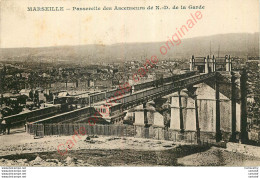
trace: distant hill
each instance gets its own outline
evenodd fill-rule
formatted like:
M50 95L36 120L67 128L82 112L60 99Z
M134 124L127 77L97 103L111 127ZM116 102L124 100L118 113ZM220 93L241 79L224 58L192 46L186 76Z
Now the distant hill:
M159 51L160 47L165 44L166 41L162 42L144 43L131 43L107 45L100 45L92 44L94 45L71 46L46 47L36 48L4 48L0 49L2 60L19 60L28 61L32 60L51 61L60 61L89 62L100 61L98 62L106 61L113 62L127 60L137 60L144 59L146 55L149 59L154 54L161 58L163 58ZM222 34L217 35L184 39L180 45L172 47L164 57L165 58L181 58L185 59L190 58L191 55L200 56L205 56L210 54L210 42L211 44L211 53L217 55L219 50L220 57L229 54L232 56L246 57L247 55L252 56L259 56L259 33L250 34L248 33Z

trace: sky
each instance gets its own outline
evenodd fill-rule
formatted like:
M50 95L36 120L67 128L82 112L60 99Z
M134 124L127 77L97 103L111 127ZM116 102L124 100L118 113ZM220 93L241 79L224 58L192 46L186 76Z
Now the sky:
M90 7L97 6L103 8L104 6L111 7L118 6L122 7L129 6L162 6L166 5L169 7L177 6L204 5L205 9L201 11L203 17L198 22L183 38L189 38L201 36L206 36L218 34L235 33L252 33L259 32L259 0L193 0L195 1L179 0L164 1L158 0L61 0L1 0L0 43L0 48L27 47L42 47L51 46L74 45L96 44L107 45L118 43L139 42L158 42L165 41L176 32L176 28L178 29L186 23L197 10L184 9L172 10L155 10L133 11L72 11L73 7ZM57 6L72 9L60 12L33 12L27 11L27 7L45 7L47 6Z

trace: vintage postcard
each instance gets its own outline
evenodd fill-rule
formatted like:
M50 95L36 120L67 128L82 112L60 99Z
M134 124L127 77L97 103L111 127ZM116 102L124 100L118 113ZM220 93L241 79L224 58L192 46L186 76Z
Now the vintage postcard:
M229 166L260 166L260 95L259 14L259 1L255 0L188 0L24 0L1 0L0 17L0 166L5 167L97 167L124 167ZM21 178L24 172L20 168L17 173Z

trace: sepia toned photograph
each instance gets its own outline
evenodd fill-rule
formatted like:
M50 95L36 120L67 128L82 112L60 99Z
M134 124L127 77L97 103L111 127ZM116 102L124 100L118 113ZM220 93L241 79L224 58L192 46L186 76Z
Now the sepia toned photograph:
M161 1L157 0L145 1L109 0L1 0L0 5L0 155L0 167L185 167L241 167L260 166L260 64L259 43L259 1L255 0L198 0L194 1L182 0ZM21 170L16 174L24 178ZM258 178L258 173L251 178Z

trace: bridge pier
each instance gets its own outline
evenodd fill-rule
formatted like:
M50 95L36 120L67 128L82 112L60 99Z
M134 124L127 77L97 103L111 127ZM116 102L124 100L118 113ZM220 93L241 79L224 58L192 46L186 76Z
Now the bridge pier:
M165 127L164 122L164 116L162 115L158 112L154 112L153 115L153 120L154 120L153 124L150 128L149 130L150 134L149 132L150 137L153 137L155 139L159 139L157 140L164 139L165 139L164 131Z
M171 116L170 129L175 130L173 131L183 132L183 121L182 108L182 104L181 99L183 92L178 91L178 92L173 95L171 99Z
M134 124L136 129L136 136L139 137L143 138L146 137L147 133L147 129L146 129L148 126L148 120L147 113L148 115L146 104L148 103L143 103L143 104L136 107L135 108L134 110L135 114L135 120ZM148 132L149 134L149 131Z
M165 127L164 123L164 119L163 115L162 115L158 112L154 112L152 118L153 116L153 125L151 125L155 128L158 128L156 127L160 128L164 128Z
M192 124L192 129L189 130L195 131L196 131L196 135L197 143L201 143L200 134L200 127L198 115L198 109L197 96L196 92L197 88L196 86L191 86L193 87L188 87L189 96L191 96L188 98L189 102L187 102L187 108L190 113L188 116L188 118L193 118L195 114L195 124L191 121L189 122L188 120L187 125ZM187 128L189 129L189 127Z
M215 80L208 80L203 83L197 84L198 87L197 92L198 112L198 116L200 125L201 137L208 139L213 141L214 140L218 142L222 140L225 141L229 141L238 142L238 134L240 131L240 121L242 124L242 113L244 113L241 108L246 108L241 106L241 101L243 97L241 92L241 98L240 95L240 90L237 86L239 85L240 81L240 77L238 73L228 72L217 73Z
M192 96L195 98L190 97L187 93L190 93L186 90L182 90L177 92L171 97L171 114L170 129L174 135L176 139L176 141L184 141L186 140L188 135L194 140L198 138L197 131L197 127L198 125L197 120L197 116L196 97Z
M143 104L136 107L135 108L135 121L134 125L139 126L144 126L148 123L147 118L147 116L146 103Z
M164 122L164 116L160 114L160 113L156 111L154 106L150 103L145 103L145 104L137 106L134 110L135 114L135 120L134 124L136 129L136 136L139 137L143 138L147 138L164 139L164 131L165 127Z
M230 55L226 55L225 57L226 71L231 72L232 68L232 62L230 58Z

